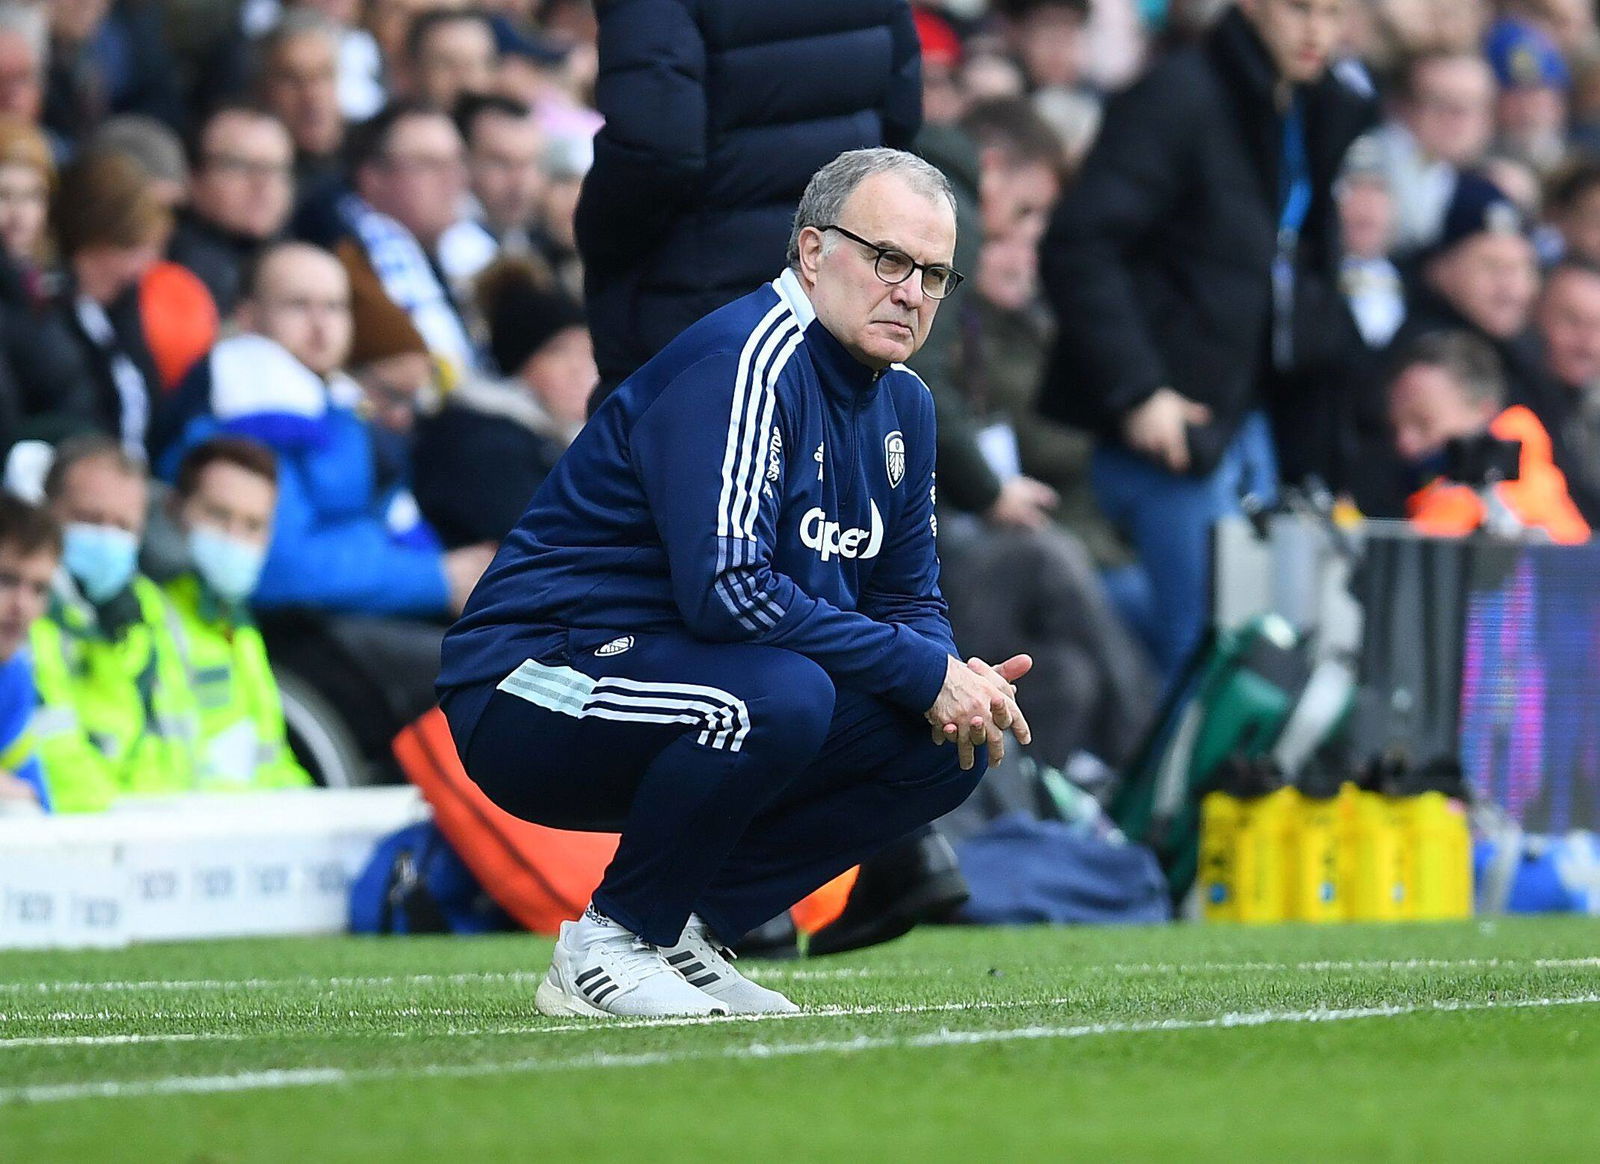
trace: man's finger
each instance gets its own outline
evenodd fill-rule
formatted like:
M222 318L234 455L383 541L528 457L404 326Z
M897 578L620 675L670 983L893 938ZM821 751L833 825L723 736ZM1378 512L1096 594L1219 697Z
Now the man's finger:
M1031 729L1018 704L1013 701L1008 709L1011 716L1011 723L1010 730L1020 744L1025 745L1031 744Z
M958 753L958 762L962 771L970 771L975 764L975 751L974 746L964 734L957 743Z
M1004 730L1010 727L1011 719L1009 707L1014 706L1007 696L997 693L991 700L991 711L990 720L997 729Z
M1031 656L1024 654L1018 654L992 667L993 670L1009 683L1013 683L1024 676L1031 670L1033 663Z

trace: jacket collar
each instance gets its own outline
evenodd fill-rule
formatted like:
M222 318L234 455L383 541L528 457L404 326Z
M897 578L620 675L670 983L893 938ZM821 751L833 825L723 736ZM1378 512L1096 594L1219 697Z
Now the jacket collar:
M52 590L51 616L77 633L91 636L114 642L120 639L130 626L142 620L144 611L136 589L138 576L137 572L125 588L102 604L96 605L89 601L65 566L59 566L54 580Z
M804 331L806 347L816 368L825 393L845 403L863 401L875 396L882 373L863 364L852 356L817 318L808 296L792 268L786 268L772 285L780 298L789 308Z

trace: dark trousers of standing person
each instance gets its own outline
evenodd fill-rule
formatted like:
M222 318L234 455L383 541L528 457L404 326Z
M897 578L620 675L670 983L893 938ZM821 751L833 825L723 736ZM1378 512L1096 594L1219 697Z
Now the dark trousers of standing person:
M653 944L673 945L691 911L725 941L734 942L824 883L967 799L985 768L981 751L972 771L961 771L954 746L936 746L922 717L862 690L838 686L816 662L772 646L705 643L677 633L623 636L554 664L530 660L490 689L468 687L447 693L442 703L466 770L492 801L512 815L554 828L621 832L620 847L593 899L595 908Z

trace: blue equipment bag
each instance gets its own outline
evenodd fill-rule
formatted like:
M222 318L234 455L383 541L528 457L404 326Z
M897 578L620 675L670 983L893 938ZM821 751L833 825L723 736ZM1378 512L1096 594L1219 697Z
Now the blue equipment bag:
M507 914L489 897L431 820L404 828L380 841L364 870L352 884L350 894L350 932L378 934L455 933L467 934L508 931L516 928Z

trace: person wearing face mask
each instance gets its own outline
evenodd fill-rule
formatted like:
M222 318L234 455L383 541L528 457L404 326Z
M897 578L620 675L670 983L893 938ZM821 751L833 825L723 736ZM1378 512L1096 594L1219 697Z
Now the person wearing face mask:
M40 711L34 722L36 743L56 812L103 810L118 796L181 793L195 787L198 709L192 685L191 664L176 610L155 583L137 571L137 559L147 515L148 483L144 465L115 438L97 433L62 443L44 482L49 511L63 527L64 549L47 617L34 624L31 639Z
M179 466L171 499L175 520L184 533L193 568L163 587L181 622L200 715L195 786L200 790L258 789L309 786L313 781L288 748L281 701L262 638L251 619L248 603L260 577L270 539L277 496L277 462L271 451L256 442L234 437L217 437L191 448Z

